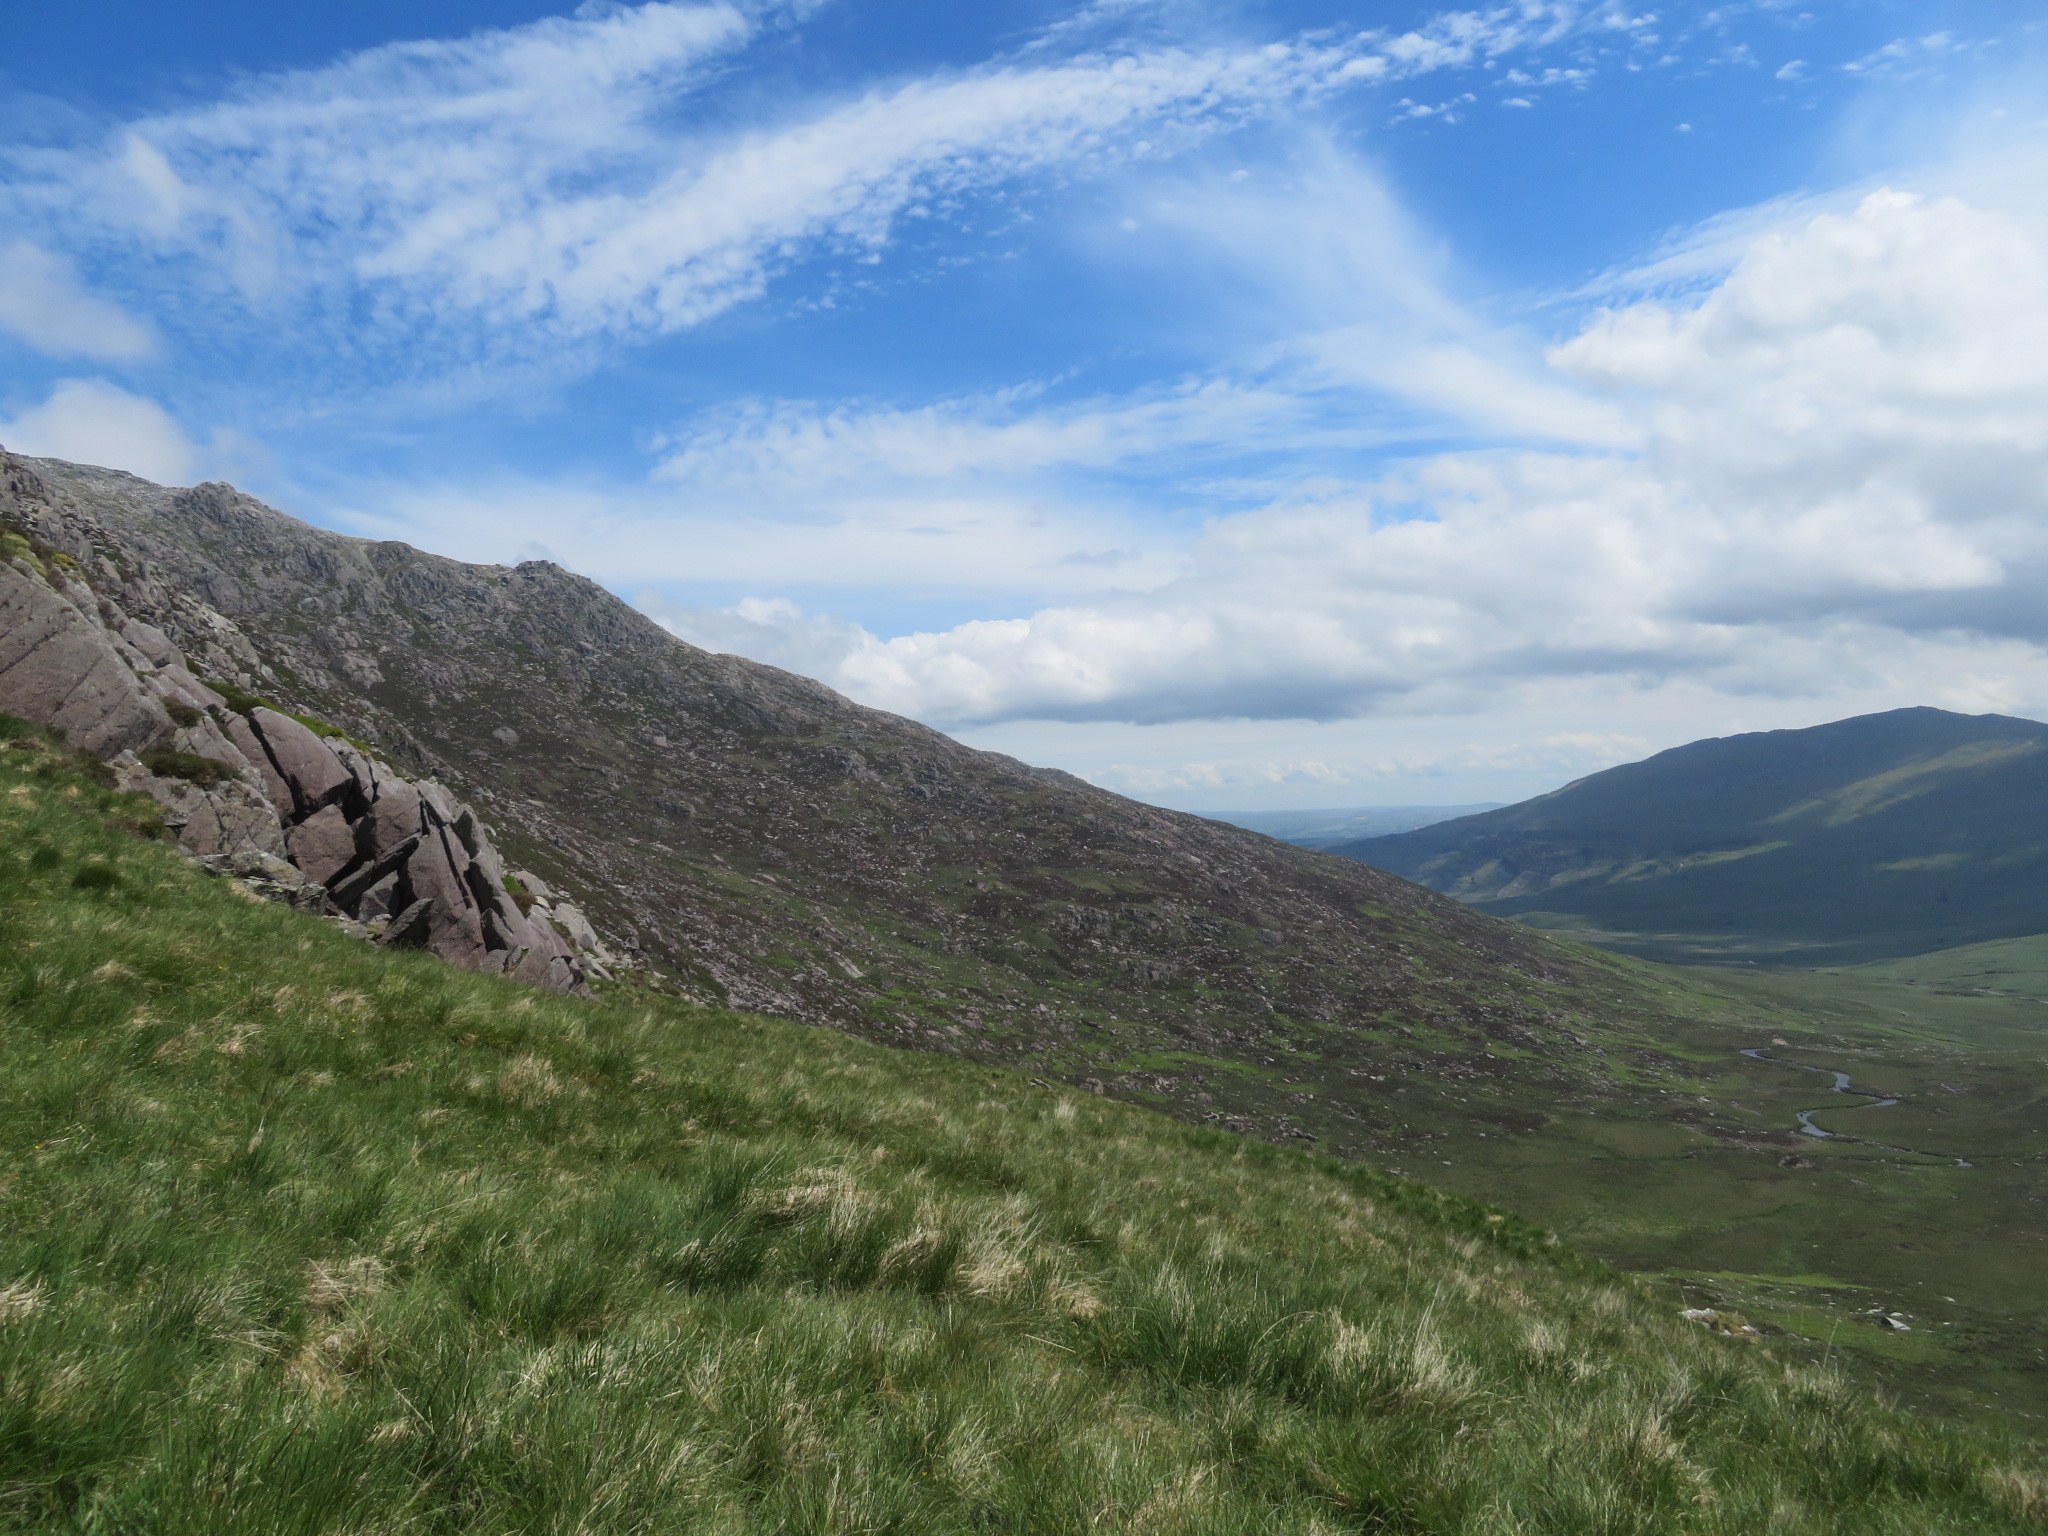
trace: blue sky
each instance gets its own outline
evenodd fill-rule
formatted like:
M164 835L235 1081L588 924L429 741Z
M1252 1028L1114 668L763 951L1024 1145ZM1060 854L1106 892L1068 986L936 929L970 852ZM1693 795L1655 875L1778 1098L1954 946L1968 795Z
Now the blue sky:
M1914 703L2047 715L2048 239L2044 232L2042 24L2018 3L1631 6L1540 0L1480 9L1127 0L1075 4L213 5L84 2L10 19L0 75L0 443L184 483L224 477L313 522L483 561L549 557L598 578L691 640L787 666L960 735L1160 802L1207 809L1510 799L1683 740Z

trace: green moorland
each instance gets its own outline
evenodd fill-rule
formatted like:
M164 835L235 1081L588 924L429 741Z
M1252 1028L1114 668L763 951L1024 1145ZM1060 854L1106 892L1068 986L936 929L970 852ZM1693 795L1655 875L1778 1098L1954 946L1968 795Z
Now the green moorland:
M2048 1181L2048 999L2014 985L2004 992L1908 983L1892 971L1948 980L1988 962L1932 956L1844 972L1649 968L1615 957L1616 975L1652 979L1665 990L1667 1045L1689 1070L1665 1074L1656 1090L1561 1102L1524 1130L1500 1128L1528 1106L1500 1080L1469 1085L1463 1119L1447 1113L1442 1084L1419 1073L1409 1095L1421 1105L1430 1165L1408 1163L1436 1183L1502 1203L1628 1271L1659 1278L1693 1304L1739 1310L1770 1334L1779 1353L1827 1360L1910 1401L2048 1434ZM1831 1070L1902 1102L1878 1109L1868 1099L1832 1093ZM2017 940L2001 964L2023 975L2027 952ZM1833 1138L1800 1134L1799 1110ZM1764 1048L1773 1060L1744 1058L1742 1048Z
M1363 1167L1206 1130L992 1069L651 997L569 1000L370 947L206 878L136 830L142 807L84 781L39 738L16 733L0 763L0 1528L159 1536L310 1533L999 1532L1937 1533L2039 1531L2048 1520L2048 1477L2019 1443L1910 1416L1837 1371L1677 1321L1670 1298L1593 1263L1510 1215Z
M2048 933L1972 944L1903 959L1875 962L1854 968L1848 975L1896 981L1948 995L2048 998Z

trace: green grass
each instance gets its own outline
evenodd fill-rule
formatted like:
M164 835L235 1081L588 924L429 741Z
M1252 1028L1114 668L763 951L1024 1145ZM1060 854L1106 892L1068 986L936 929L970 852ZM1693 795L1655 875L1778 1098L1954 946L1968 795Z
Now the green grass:
M1678 1323L1669 1304L1503 1213L1339 1161L1248 1142L966 1063L889 1052L840 1035L627 995L582 1003L376 949L212 881L120 825L134 809L18 736L0 757L0 1528L160 1536L306 1533L1017 1532L1899 1533L2038 1531L2048 1513L2048 1483L2011 1444L1910 1418L1843 1377Z
M1478 1139L1441 1114L1433 1180L1510 1206L1631 1272L1666 1276L1693 1305L1731 1306L1771 1330L1782 1353L1803 1352L1939 1410L2048 1432L2048 1298L2039 1277L2048 1238L2040 1206L2048 1154L2048 1003L2014 985L2005 996L1905 984L1871 967L1838 972L1654 968L1615 962L1663 1000L1665 1040L1686 1066L1633 1098L1618 1094L1559 1102L1529 1134ZM1739 1056L1740 1047L1764 1047L1780 1058L1849 1072L1856 1083L1903 1096L1900 1106L1874 1111L1830 1094L1825 1077ZM1818 1124L1858 1140L1819 1141L1796 1134L1795 1113L1819 1108ZM1878 1304L1910 1314L1911 1336L1886 1331L1867 1314ZM1504 1113L1529 1102L1513 1084L1486 1085ZM1839 1286L1800 1291L1785 1276L1838 1276ZM1922 966L1945 977L1950 963L1931 955Z
M1963 946L1903 959L1878 962L1853 968L1846 974L1896 981L1933 990L1976 994L2048 997L2048 933Z

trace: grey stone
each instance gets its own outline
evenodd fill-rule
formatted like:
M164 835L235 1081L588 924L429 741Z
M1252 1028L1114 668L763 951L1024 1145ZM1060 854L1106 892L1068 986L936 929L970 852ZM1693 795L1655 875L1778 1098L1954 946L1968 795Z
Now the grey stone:
M508 973L537 985L580 987L582 973L566 942L544 918L529 918L528 929L532 937L531 946L517 962L508 968ZM565 983L559 979L566 975L574 979Z
M598 954L603 948L594 929L582 912L571 903L564 901L555 903L549 914L554 924L568 941L578 949Z
M421 781L416 786L421 799L437 813L444 824L453 825L462 814L464 809L443 785L430 781Z
M162 696L179 698L202 709L225 709L225 699L180 664L160 668L149 680L151 688Z
M357 860L358 856L354 831L339 806L327 805L285 833L288 855L309 881L325 886Z
M244 879L259 879L271 881L281 885L297 886L304 883L303 877L297 868L285 859L257 849L244 849L232 853L232 867L235 874Z
M320 737L294 719L260 706L252 711L249 718L268 750L275 767L289 787L294 800L288 814L301 821L338 798L353 781L352 775ZM280 804L281 813L289 809Z
M185 657L162 630L153 625L129 617L120 625L119 634L154 666L159 668L184 667Z
M392 848L422 833L424 826L422 801L416 786L401 778L390 778L379 782L377 796L359 830L368 842L366 852L380 859Z
M195 726L178 728L172 743L177 749L225 763L250 779L253 785L261 782L245 754L226 736L213 718L207 715Z
M15 565L0 563L0 710L63 732L68 743L105 756L141 750L168 735L172 724L162 704L149 694L102 629L78 605Z
M291 788L278 771L261 738L246 718L238 714L230 714L225 721L226 734L256 771L266 794L280 817L290 815L294 805Z
M356 872L336 882L329 890L333 898L342 908L356 910L359 917L364 916L370 893L384 886L387 881L394 887L398 884L402 867L419 845L420 835L416 834L377 856ZM380 910L388 911L396 898L391 896ZM357 847L361 847L359 827Z
M430 897L415 901L390 921L376 939L380 943L395 948L423 949L428 947L436 901Z
M379 919L388 920L391 916L398 897L399 877L396 873L389 873L378 879L363 892L355 904L357 918L367 924Z
M436 827L421 839L420 845L406 862L405 877L416 897L434 899L429 947L444 959L474 968L488 951L482 924L482 916L462 875L468 859L445 828Z
M526 869L511 869L506 872L511 878L516 879L538 902L551 903L556 897L556 893L548 883L537 875Z
M182 825L175 829L181 846L197 856L218 855L234 858L250 853L283 860L285 849L282 828L271 808L256 792L240 785L221 785L209 790L194 789Z
M282 828L267 798L250 784L233 779L204 788L184 780L153 775L129 752L110 759L119 788L148 796L161 808L166 827L175 835L181 847L196 858L230 858L237 853L256 852L281 858L286 853ZM211 755L199 741L184 749Z
M377 799L382 781L398 778L396 774L347 742L335 742L330 745L337 758L350 773L364 802L371 803Z

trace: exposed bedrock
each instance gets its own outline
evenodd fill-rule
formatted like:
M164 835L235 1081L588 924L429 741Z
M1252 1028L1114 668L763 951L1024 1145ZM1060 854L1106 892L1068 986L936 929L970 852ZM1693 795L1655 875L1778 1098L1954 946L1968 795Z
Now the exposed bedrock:
M130 617L110 596L92 589L76 559L37 545L20 513L42 490L34 475L10 461L0 493L0 711L62 732L66 740L107 760L121 787L153 799L180 846L218 874L233 875L295 906L334 915L389 944L423 948L467 968L503 973L560 990L580 990L610 957L579 911L559 929L543 904L524 910L508 888L503 863L477 814L434 782L411 780L356 745L251 699L240 682L216 691L161 629ZM252 655L229 619L188 598L220 656Z

